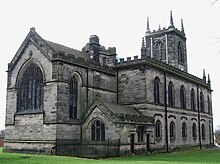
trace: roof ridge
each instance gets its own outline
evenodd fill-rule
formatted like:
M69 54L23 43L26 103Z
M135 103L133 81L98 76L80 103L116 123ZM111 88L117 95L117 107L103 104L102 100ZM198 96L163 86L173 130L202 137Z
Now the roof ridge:
M83 51L70 47L56 42L44 39L46 42L51 42L49 43L55 44L68 48L76 51L83 52Z

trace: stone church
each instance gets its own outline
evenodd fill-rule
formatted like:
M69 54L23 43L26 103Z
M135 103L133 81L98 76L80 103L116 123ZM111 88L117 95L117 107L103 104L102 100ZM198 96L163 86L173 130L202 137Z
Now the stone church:
M213 146L213 140L212 92L210 78L204 71L202 79L188 73L187 62L186 37L182 20L180 31L174 25L171 11L169 27L151 31L148 19L146 33L142 40L141 55L118 59L115 47L106 48L100 44L98 35L91 35L88 42L80 51L43 39L32 27L10 63L8 65L7 95L5 132L5 150L12 152L36 153L93 157L100 157L119 156L163 150L167 151L189 147Z

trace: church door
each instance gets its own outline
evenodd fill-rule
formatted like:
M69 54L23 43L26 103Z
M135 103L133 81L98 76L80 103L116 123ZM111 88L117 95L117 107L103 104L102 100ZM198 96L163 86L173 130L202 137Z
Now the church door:
M147 139L146 137L147 141L147 151L150 151L150 134L147 134Z
M131 133L130 140L130 145L131 153L134 153L134 135L135 134Z

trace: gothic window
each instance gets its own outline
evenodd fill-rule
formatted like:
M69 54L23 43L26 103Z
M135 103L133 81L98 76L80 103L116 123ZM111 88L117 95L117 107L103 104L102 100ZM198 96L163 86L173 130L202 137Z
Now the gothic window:
M194 140L197 138L197 128L195 123L193 123L192 128L192 136Z
M160 41L155 45L154 52L154 58L158 60L165 61L166 59L166 51L165 44L164 44Z
M43 110L43 104L44 90L43 75L41 70L36 64L32 63L26 68L21 78L18 83L18 94L17 98L18 100L17 111L20 112L27 112Z
M70 81L70 102L69 111L69 115L70 119L76 119L77 117L77 107L78 103L77 105L78 95L78 81L76 77L74 76L73 76Z
M195 92L193 88L191 91L191 108L194 112L196 110L195 105Z
M155 104L159 104L160 102L160 94L159 87L160 89L159 85L160 81L158 77L156 77L154 81L154 100Z
M183 47L181 42L179 42L178 45L178 60L180 63L184 63L184 58Z
M204 97L202 92L200 92L200 111L203 112L204 112Z
M183 123L182 124L182 138L185 139L187 138L187 126L185 122Z
M168 105L172 107L174 106L174 87L172 82L169 82L168 89Z
M186 108L186 103L185 90L184 86L181 86L180 93L180 107L182 108Z
M211 114L212 114L211 106L211 102L209 96L207 96L208 106L208 113Z
M157 139L161 139L162 137L162 126L160 120L157 120L156 123L155 127L155 131L156 135L155 134L156 138Z
M160 51L161 55L161 59L162 61L166 61L166 51L165 44L161 43L161 53Z
M202 138L204 141L205 137L205 125L203 123L201 129L202 127Z
M138 126L137 132L138 138L138 142L143 142L144 140L144 130L145 130L144 126Z
M154 54L154 58L158 60L159 60L160 53L161 49L160 51L161 48L159 43L155 45L155 47L154 51L155 49Z
M98 120L97 120L94 122L93 123L91 127L91 140L94 141L104 141L105 139L105 127L103 123L104 122L102 122Z
M170 139L175 139L175 125L173 121L171 121L170 124Z

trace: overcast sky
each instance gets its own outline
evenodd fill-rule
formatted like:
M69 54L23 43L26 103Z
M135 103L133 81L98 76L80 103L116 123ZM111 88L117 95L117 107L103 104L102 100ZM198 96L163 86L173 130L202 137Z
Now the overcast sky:
M169 26L169 15L171 8L173 12L174 25L180 29L181 18L183 18L187 41L188 69L190 73L198 77L202 77L203 67L210 75L212 84L213 96L214 127L220 124L220 101L217 100L220 96L220 76L218 75L220 63L220 1L216 2L212 7L211 5L214 0L121 0L36 0L21 0L17 1L7 0L0 0L0 56L1 54L0 65L1 84L0 91L0 130L4 129L6 102L7 65L12 59L28 33L31 27L35 27L37 32L45 39L59 43L80 50L88 41L90 35L95 34L99 36L101 44L107 47L111 47L115 46L119 57L125 57L129 56L140 55L141 40L145 33L147 16L149 17L151 30L157 30L160 24L162 28Z

